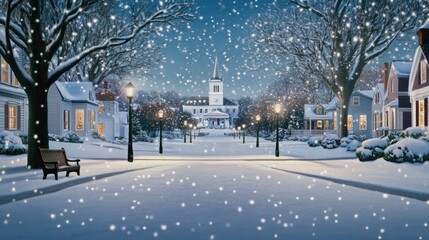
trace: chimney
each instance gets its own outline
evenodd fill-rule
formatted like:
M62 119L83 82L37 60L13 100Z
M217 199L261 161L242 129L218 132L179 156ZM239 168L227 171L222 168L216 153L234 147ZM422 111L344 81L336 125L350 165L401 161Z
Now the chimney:
M419 43L420 46L427 45L429 45L429 18L420 28L417 32Z
M106 92L110 89L108 89L108 85L107 81L104 81L103 84L104 88L103 91Z
M389 64L388 62L384 62L382 66L382 71L384 82L384 91L386 92L389 76Z

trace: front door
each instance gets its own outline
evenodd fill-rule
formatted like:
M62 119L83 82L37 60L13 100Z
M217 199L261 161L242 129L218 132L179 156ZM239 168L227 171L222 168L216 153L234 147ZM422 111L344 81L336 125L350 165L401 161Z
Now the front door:
M100 137L105 137L105 123L99 123L99 133Z

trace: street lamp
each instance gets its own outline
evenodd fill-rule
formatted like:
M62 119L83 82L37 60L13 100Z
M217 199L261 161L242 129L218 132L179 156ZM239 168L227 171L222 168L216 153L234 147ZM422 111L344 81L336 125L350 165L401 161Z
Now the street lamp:
M192 143L192 133L193 125L191 122L189 125L190 132L189 133L190 138L188 139L190 139L190 143Z
M160 131L159 148L159 153L161 154L163 153L162 138L162 132L163 122L164 112L162 109L158 111L158 117L160 121Z
M238 134L239 140L241 138L240 133L241 127L239 125L238 130Z
M125 87L126 96L129 100L129 127L128 146L128 162L133 162L133 154L132 135L132 98L134 97L135 93L135 88L134 86L130 81Z
M256 136L257 134L256 142L256 146L258 149L259 145L259 122L261 118L259 114L255 117L257 127L257 131Z
M243 145L245 142L245 129L246 125L244 124L242 124L243 134Z
M184 123L184 143L186 143L186 132L187 124L187 120L185 120Z
M236 130L237 129L233 128L233 139L235 139L235 136Z
M197 127L195 125L194 127L194 141L196 138L196 131Z
M276 143L275 156L278 157L279 157L279 117L281 110L281 105L279 104L275 104L274 109L274 111L276 115Z

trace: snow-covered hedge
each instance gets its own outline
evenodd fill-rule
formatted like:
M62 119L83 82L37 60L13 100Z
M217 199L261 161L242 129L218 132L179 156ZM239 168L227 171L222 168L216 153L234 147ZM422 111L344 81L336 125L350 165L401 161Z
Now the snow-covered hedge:
M338 147L339 146L340 138L335 134L328 134L324 136L321 142L321 146L324 148L329 149L333 149Z
M390 145L397 143L400 140L404 138L404 134L401 132L396 132L390 131L387 136L386 138L389 146Z
M384 150L384 159L387 161L399 163L407 162L414 163L422 163L429 160L429 143L425 141L408 137L403 139L392 145L391 145Z
M13 155L17 155L26 153L27 149L26 148L22 143L22 142L21 138L8 131L4 131L0 132L0 154Z
M409 127L403 131L404 136L407 137L411 137L415 139L417 139L421 137L425 136L425 133L421 128L417 127Z
M360 141L356 140L352 140L352 141L349 145L348 143L347 150L348 151L356 151L357 148L361 147L362 143Z
M320 146L320 145L322 138L318 137L311 137L307 142L307 144L311 147L315 147Z
M152 142L155 140L149 136L146 131L139 131L138 134L133 134L133 142Z
M67 131L69 132L65 132L60 135L52 134L48 134L48 137L50 141L66 142L75 143L83 143L83 139L77 135L77 134L72 131Z
M362 147L357 148L356 151L356 155L360 161L371 161L375 160L384 156L384 149L388 146L387 141L386 139L380 139L377 138L373 139L369 139L362 142Z
M283 141L288 139L287 138L290 136L290 131L286 129L280 128L279 131L279 141ZM274 141L276 141L276 131L273 131L271 134L266 137L265 136L265 140Z
M340 146L345 148L346 147L353 141L351 138L348 137L350 136L341 138L340 142Z

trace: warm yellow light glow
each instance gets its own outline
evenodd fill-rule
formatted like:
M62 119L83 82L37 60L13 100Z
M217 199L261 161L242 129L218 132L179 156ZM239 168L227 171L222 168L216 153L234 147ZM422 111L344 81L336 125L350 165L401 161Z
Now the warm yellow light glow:
M162 119L164 116L164 112L162 109L158 111L158 118Z
M242 125L243 130L246 126L245 124L242 124Z
M129 98L133 98L135 94L135 89L134 85L130 82L125 86L126 96Z
M187 124L187 120L185 120L184 123L185 127Z
M274 109L275 113L278 114L281 112L281 105L279 104L275 104Z
M191 124L190 122L189 127L192 128L193 126L192 122Z
M256 121L258 121L259 122L261 118L261 116L260 115L256 115L256 118L255 116Z

